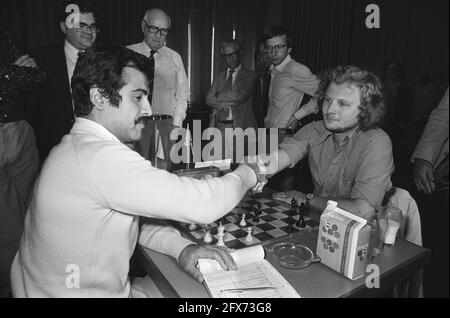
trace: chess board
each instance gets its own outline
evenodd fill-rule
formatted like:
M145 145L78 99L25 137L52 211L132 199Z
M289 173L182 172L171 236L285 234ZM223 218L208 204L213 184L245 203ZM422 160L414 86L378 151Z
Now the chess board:
M300 228L295 225L299 217L298 214L293 216L293 221L288 221L290 209L290 205L286 203L257 194L255 195L248 195L230 212L222 219L222 224L225 228L224 243L228 248L238 249L258 244L266 245L275 239L302 231L310 231L318 227L320 223L305 215L304 218L306 226L304 228ZM174 222L174 226L192 240L196 242L206 244L203 241L206 231L201 225L197 225L195 230L189 230L189 225L185 223ZM219 225L219 219L216 222L211 224L210 232L213 240L208 244L215 245L217 242L217 228ZM252 232L253 240L248 243L245 239L248 234L246 230L248 226L252 227ZM254 222L255 210L260 205L262 211L258 222ZM239 225L243 213L245 213L247 225L243 227Z

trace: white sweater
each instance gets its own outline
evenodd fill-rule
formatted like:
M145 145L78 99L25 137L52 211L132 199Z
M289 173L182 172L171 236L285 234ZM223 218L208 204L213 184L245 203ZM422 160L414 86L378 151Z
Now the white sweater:
M88 119L78 118L73 128L51 152L36 183L33 199L27 212L23 237L11 270L12 288L14 297L130 297L129 262L138 238L138 216L206 224L213 222L236 206L247 190L249 185L245 185L240 177L232 173L220 178L215 178L203 181L180 177L152 167L151 163L123 144L102 126ZM142 227L138 243L177 258L182 249L190 243L181 237L178 231L168 226L148 226ZM79 288L76 278L79 269Z

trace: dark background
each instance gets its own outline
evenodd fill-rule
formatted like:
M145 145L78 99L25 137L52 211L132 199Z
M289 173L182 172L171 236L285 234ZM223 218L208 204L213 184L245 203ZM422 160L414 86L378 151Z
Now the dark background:
M93 0L100 12L102 30L98 39L125 45L141 42L143 38L140 28L140 23L146 9L159 6L172 17L172 30L167 42L169 46L180 53L187 69L188 49L187 23L191 23L192 37L191 102L203 102L211 80L211 51L212 27L215 26L215 71L222 69L224 65L217 51L218 43L232 37L233 28L243 45L243 65L253 68L252 56L256 39L268 24L284 24L291 30L294 41L292 56L298 61L308 66L315 73L339 64L355 64L380 74L384 62L390 58L399 59L405 66L405 78L411 85L415 85L420 76L444 71L448 77L449 0L444 0ZM1 8L0 18L26 47L59 43L64 40L57 21L61 0L5 0ZM376 4L380 7L381 29L368 29L365 25L367 4Z

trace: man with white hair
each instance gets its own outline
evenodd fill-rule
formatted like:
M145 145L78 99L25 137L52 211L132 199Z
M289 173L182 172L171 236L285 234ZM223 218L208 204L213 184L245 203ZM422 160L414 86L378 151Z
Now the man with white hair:
M154 114L165 114L173 117L173 121L166 125L159 125L162 147L158 147L158 163L160 168L168 168L171 142L169 138L171 130L176 127L181 127L186 115L187 103L190 94L187 77L181 57L178 53L166 46L166 40L170 32L171 24L171 19L165 12L160 9L155 8L147 11L143 18L141 27L145 38L141 42L127 47L154 60L154 71L153 92L150 100ZM142 153L145 158L149 159L149 154L154 148L153 143L154 139L152 126L147 125L143 132L143 137L137 146L137 150ZM154 159L154 153L150 158ZM159 160L164 158L164 162Z

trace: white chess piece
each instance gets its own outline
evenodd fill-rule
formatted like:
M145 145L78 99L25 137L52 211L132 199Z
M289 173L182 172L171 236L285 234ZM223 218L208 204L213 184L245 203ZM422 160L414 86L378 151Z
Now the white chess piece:
M252 232L252 228L250 227L247 228L247 233L248 233L245 239L245 241L249 242L253 241Z
M241 220L239 224L241 227L245 227L247 224L245 217L246 217L245 213L243 213L242 216Z
M205 237L204 235L203 241L206 243L211 243L212 241L212 237L210 232L210 228L208 227L206 230Z
M224 237L224 233L225 227L221 225L218 228L218 234L217 232L218 242L217 241L216 246L225 246L223 238Z

